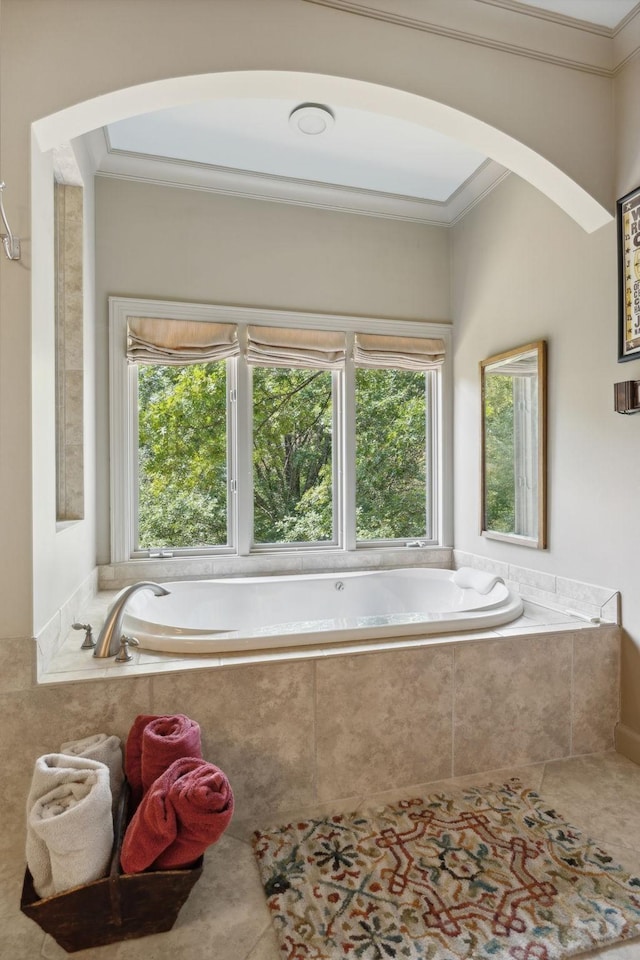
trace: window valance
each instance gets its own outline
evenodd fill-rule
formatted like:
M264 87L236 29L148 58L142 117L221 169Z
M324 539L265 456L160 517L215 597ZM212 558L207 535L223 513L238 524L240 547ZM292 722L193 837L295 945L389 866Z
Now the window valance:
M344 364L346 353L346 335L340 332L306 329L299 329L250 325L248 329L247 350L247 362L256 366L276 366L297 368L338 369Z
M128 317L127 356L129 363L169 365L213 362L241 354L237 325L232 323L136 317ZM343 332L315 329L249 325L247 329L246 358L248 363L255 366L324 369L341 369L346 359L346 336ZM429 370L441 365L445 355L445 344L441 338L409 337L363 333L355 333L353 357L356 366L383 369Z
M356 366L384 369L428 370L442 365L445 355L445 342L439 338L423 338L395 337L391 335L365 334L356 333L354 345L354 359Z
M128 317L127 360L132 363L172 365L182 365L190 363L206 363L239 355L238 329L235 324L216 323L201 321Z

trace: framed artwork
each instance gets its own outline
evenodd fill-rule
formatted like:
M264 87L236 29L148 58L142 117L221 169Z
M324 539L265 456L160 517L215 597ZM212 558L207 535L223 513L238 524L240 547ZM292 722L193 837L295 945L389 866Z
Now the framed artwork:
M640 187L618 200L617 207L619 290L619 343L618 362L640 359Z

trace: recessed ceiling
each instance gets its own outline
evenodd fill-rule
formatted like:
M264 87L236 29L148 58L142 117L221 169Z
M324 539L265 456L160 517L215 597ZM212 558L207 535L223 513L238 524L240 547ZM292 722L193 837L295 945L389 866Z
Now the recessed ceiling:
M107 129L109 143L112 150L290 178L361 189L444 203L485 161L486 157L448 137L414 123L353 108L331 108L334 120L321 135L306 135L288 120L300 101L247 98L210 100L148 114L111 124Z
M636 5L639 0L520 0L523 4L607 27L613 29L625 18Z

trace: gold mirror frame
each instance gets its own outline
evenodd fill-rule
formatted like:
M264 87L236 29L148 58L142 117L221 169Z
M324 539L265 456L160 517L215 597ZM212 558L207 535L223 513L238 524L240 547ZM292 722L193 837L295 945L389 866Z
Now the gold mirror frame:
M547 384L546 341L537 341L490 357L480 363L481 385L481 534L486 537L540 549L547 547L546 432ZM489 415L490 410L493 416L493 430Z

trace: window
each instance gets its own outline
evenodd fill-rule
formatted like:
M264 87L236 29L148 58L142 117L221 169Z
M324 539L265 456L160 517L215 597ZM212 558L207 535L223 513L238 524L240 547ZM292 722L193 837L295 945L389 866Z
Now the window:
M169 546L189 548L228 545L227 480L227 389L226 362L222 360L215 363L172 366L148 364L138 368L138 471L137 548L154 550Z
M361 541L411 538L431 539L430 501L432 497L428 442L429 400L426 380L430 375L423 372L400 370L357 369L355 374L356 394L355 410L356 414L356 538Z
M334 470L333 413L333 373L324 370L258 367L252 373L253 449L253 497L254 541L261 544L286 543L336 542L333 479Z
M442 442L447 402L445 352L449 331L445 325L357 319L113 298L111 302L112 528L112 563L139 556L272 552L295 549L350 549L420 542L442 544L448 507L442 497L447 459Z

